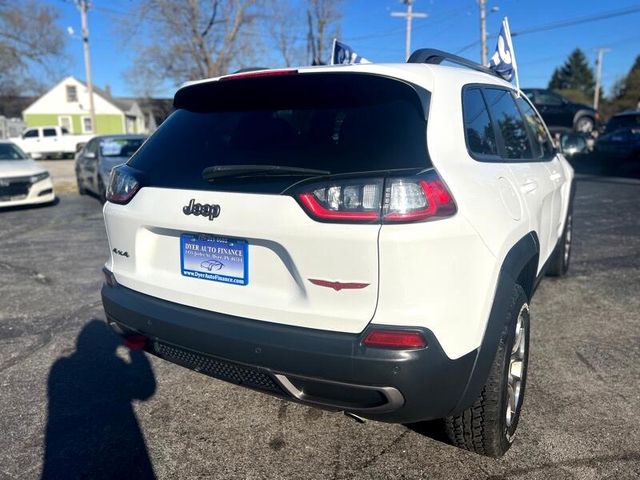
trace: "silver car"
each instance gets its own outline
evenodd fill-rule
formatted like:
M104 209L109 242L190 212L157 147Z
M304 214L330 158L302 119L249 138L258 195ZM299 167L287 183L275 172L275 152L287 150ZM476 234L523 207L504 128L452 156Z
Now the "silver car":
M108 184L111 171L114 167L126 163L129 159L138 149L147 138L143 135L110 135L106 136L97 136L90 140L76 156L75 167L77 184L80 195L90 192L98 196L103 203L105 200L106 188Z

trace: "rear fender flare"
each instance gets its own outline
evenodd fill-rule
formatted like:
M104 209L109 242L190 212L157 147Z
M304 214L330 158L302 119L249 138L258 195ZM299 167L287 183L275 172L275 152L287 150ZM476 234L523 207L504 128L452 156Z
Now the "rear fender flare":
M476 358L472 368L465 388L457 405L449 415L458 414L473 404L482 391L488 377L490 369L496 354L501 334L508 320L505 314L509 307L509 303L516 284L523 283L529 283L529 285L522 285L530 299L535 281L536 267L531 273L531 265L537 266L539 255L539 242L536 233L532 231L520 239L508 252L500 269L493 302L481 344L477 351ZM532 279L523 277L533 275Z

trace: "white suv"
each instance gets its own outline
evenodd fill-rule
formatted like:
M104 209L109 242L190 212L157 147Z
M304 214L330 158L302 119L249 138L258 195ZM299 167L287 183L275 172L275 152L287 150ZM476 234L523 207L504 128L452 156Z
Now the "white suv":
M502 456L512 443L523 401L529 345L529 303L542 274L562 275L567 271L571 244L572 169L554 147L542 120L524 95L483 67L437 50L418 50L406 64L335 66L245 72L187 84L174 95L175 112L126 164L113 171L104 213L111 253L106 265L102 298L109 324L132 345L202 373L284 398L380 421L406 423L442 418L453 444L488 456ZM444 60L462 64L465 68L438 65Z

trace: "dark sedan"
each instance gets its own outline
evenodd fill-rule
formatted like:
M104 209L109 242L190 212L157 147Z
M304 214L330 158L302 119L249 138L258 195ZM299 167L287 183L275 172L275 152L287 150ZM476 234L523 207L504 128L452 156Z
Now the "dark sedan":
M597 126L599 115L597 111L590 106L573 102L550 90L546 89L526 88L522 90L532 102L543 118L549 129L552 133L559 132L575 131L582 133L591 133Z
M90 140L76 156L76 163L75 167L78 190L81 195L91 192L98 196L104 203L111 170L115 167L124 163L135 153L147 137L140 135L111 135L109 136L97 136Z
M604 133L599 137L595 145L595 150L610 160L640 160L640 110L634 110L620 113L610 118L605 127Z

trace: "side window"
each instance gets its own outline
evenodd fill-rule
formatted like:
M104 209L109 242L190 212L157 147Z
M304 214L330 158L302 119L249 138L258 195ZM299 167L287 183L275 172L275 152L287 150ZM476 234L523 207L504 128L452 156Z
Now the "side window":
M84 151L86 152L84 153L93 153L97 158L98 150L98 141L96 140L91 140L85 147Z
M56 135L56 130L52 128L44 128L43 131L43 136L46 137L55 137Z
M481 91L477 88L466 88L463 94L463 109L464 127L467 144L470 152L481 155L497 155L497 150L494 131L490 119Z
M560 106L564 103L562 98L558 95L548 92L536 92L536 103L540 105L549 106Z
M486 88L484 91L492 119L496 123L501 134L504 145L504 151L500 152L505 159L511 159L515 160L520 159L532 159L532 150L530 141L524 121L509 91L502 89Z
M28 130L24 133L23 138L37 138L38 136L38 130L36 129L32 129Z
M541 159L547 159L553 156L554 152L554 149L543 122L536 112L524 98L520 97L515 99L528 125L532 138L533 154L534 158Z

